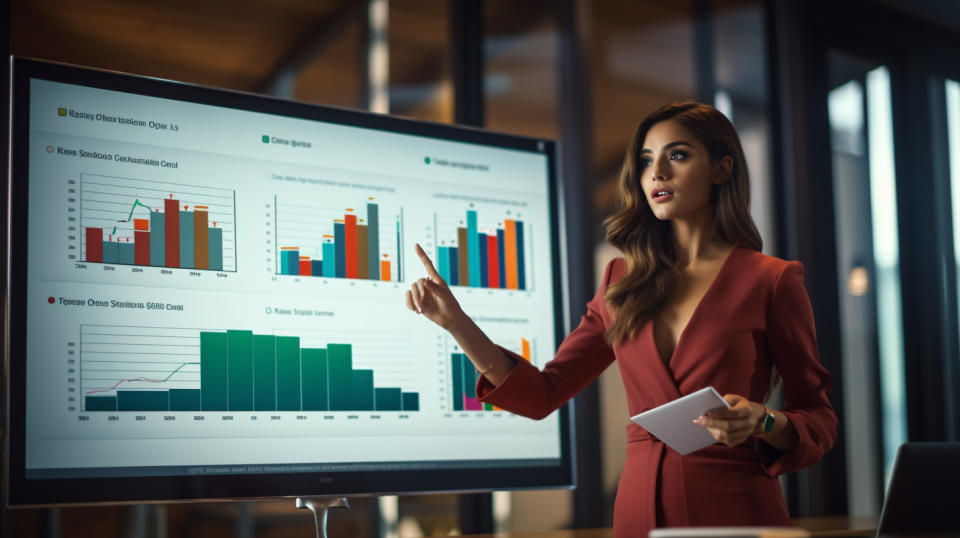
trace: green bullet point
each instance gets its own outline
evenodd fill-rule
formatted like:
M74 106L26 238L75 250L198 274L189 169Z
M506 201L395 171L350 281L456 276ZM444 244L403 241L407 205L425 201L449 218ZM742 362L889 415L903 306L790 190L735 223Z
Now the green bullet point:
M262 135L262 142L266 144L270 142L270 139L268 135Z
M428 165L432 162L431 161L430 157L425 157L424 160L425 164L429 164Z

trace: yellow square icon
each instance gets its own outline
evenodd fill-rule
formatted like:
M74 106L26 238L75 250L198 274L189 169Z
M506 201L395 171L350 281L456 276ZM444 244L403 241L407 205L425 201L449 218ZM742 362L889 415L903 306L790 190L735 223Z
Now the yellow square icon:
M60 116L64 116L64 118L67 114L67 109L62 107L61 107L59 108L58 109L58 115Z

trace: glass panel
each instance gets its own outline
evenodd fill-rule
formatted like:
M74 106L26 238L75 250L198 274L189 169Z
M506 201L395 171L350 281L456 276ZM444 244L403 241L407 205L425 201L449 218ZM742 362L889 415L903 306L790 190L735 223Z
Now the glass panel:
M873 241L877 274L878 330L880 349L881 388L884 422L884 458L885 482L887 481L899 446L907 440L907 422L905 392L901 297L899 265L899 250L892 113L889 70L882 66L867 73L866 79L867 95L867 134L871 192Z
M948 79L945 84L948 140L948 155L950 170L950 180L952 197L954 252L957 268L957 273L960 274L960 82Z
M850 515L875 515L879 512L881 491L900 444L906 440L906 417L896 190L889 71L876 63L834 52L830 54L830 90L828 94L828 115L830 124L840 312L842 337L845 421L843 425L847 451L848 511Z

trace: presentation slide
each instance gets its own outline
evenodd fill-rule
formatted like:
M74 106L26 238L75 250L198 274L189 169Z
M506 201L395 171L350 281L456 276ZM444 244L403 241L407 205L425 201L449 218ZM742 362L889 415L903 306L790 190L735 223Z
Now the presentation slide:
M447 332L406 308L404 294L414 280L427 275L413 249L416 242L424 247L466 311L493 340L540 367L551 358L556 344L547 156L543 154L252 112L34 79L30 88L28 250L12 253L12 264L28 264L26 478L221 474L555 464L560 457L559 414L535 422L477 400L476 371Z

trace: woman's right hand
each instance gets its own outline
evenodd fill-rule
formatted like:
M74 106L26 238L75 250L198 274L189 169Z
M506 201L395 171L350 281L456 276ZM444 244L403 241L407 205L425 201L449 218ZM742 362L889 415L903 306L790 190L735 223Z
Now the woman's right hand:
M443 278L439 275L430 259L420 246L416 243L415 250L426 270L428 277L419 279L413 282L411 289L406 292L406 304L409 309L421 314L449 332L464 314L452 292Z

